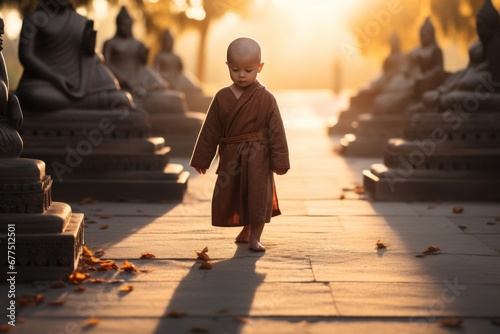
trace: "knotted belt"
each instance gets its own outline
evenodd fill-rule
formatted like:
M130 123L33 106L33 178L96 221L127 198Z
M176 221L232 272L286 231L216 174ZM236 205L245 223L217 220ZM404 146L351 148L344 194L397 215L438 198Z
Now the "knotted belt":
M228 137L223 137L219 139L219 145L234 144L247 142L258 141L263 141L268 139L267 136L267 131L265 130L261 130L261 131L244 134L236 136Z

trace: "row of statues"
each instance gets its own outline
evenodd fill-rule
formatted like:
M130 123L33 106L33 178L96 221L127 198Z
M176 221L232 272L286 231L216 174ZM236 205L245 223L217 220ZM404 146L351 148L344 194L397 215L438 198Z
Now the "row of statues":
M498 189L500 183L500 16L490 0L486 0L476 17L476 28L478 40L469 47L469 62L466 68L450 75L437 87L426 91L415 101L405 109L405 116L401 135L386 142L384 153L384 163L372 165L370 169L363 172L365 188L375 200L450 200L495 201L500 200Z

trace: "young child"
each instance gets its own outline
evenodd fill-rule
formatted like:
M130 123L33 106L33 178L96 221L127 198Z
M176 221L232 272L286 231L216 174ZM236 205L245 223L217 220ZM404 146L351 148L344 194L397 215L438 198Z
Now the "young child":
M189 164L200 174L205 174L215 156L218 147L219 156L218 175L212 199L212 226L243 226L242 230L236 238L236 242L249 243L249 249L257 252L266 251L260 242L265 223L270 222L271 217L280 214L273 174L284 175L290 167L288 149L284 127L275 97L256 79L263 67L260 45L252 38L243 37L235 40L228 46L226 63L233 84L219 90L214 97L199 135Z

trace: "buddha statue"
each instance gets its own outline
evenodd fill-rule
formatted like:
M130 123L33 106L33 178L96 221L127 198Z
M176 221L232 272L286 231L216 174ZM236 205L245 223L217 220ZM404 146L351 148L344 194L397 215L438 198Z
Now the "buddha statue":
M116 76L122 88L132 93L135 101L145 97L140 94L147 94L147 91L165 91L168 87L168 83L155 71L147 66L149 50L142 42L134 38L132 32L132 26L133 22L132 18L125 7L121 7L120 11L116 19L116 25L117 27L115 36L104 43L103 51L105 63Z
M187 102L191 110L202 111L206 111L212 98L204 95L199 82L194 76L185 71L182 60L173 50L174 46L174 39L169 29L166 29L163 34L161 42L161 48L154 58L154 67L169 84L172 89L182 91L186 96Z
M459 108L463 108L476 112L496 110L500 102L500 85L495 83L500 82L500 64L498 60L500 55L500 17L490 0L487 0L476 16L476 28L479 39L469 47L469 62L466 68L453 74L437 89L426 92L418 103L407 110L409 114L428 112L442 112ZM478 89L484 93L488 93L488 98L479 98Z
M183 115L188 108L186 103L184 94L173 90L169 90L169 84L154 70L147 66L147 62L149 50L142 42L134 38L132 32L133 20L125 7L121 7L120 11L116 18L116 33L114 37L106 41L103 46L103 51L105 63L111 70L117 78L121 86L131 93L136 103L149 113L150 117L154 114L159 113L172 113Z
M20 37L19 48L19 59L24 68L16 93L24 109L29 112L69 109L88 110L122 108L133 109L133 103L129 94L119 88L116 78L103 63L102 56L95 51L95 44L96 32L93 28L93 21L87 19L76 12L70 0L59 0L55 6L52 0L42 0L34 12L25 17ZM47 16L46 8L51 8L51 17L47 24L39 24L37 18L41 16Z
M435 36L435 30L429 18L427 18L421 27L420 32L420 46L412 51L408 54L400 72L391 79L384 87L383 91L374 99L372 112L375 114L403 114L405 110L413 100L418 99L424 92L437 87L442 83L445 76L442 51L436 41Z
M2 52L2 37L4 33L5 24L2 18L0 18L0 158L18 158L21 154L23 150L23 143L17 132L21 126L23 119L23 115L16 96L9 91L9 79L7 75L7 70Z
M17 158L21 155L23 147L23 143L17 131L21 127L23 116L17 97L9 91L9 81L4 58L2 52L2 36L4 33L4 21L0 17L0 158Z

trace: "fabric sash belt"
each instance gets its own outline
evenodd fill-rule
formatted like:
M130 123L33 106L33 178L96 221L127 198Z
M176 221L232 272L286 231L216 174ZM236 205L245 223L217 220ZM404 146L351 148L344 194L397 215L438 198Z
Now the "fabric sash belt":
M267 140L267 132L266 130L262 130L260 131L231 137L221 138L220 137L219 144L223 145L230 144L234 144L247 142L258 141L262 141Z

